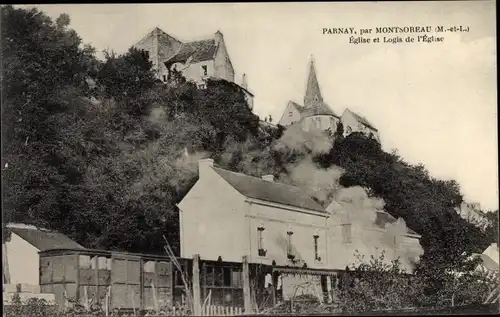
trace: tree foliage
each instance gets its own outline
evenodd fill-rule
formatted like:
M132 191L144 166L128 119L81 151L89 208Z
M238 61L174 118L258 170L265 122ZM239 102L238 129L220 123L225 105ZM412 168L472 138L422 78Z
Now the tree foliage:
M460 218L453 209L463 200L456 181L443 181L431 177L423 165L409 165L396 153L385 153L376 141L355 132L344 138L341 124L333 134L331 150L326 154L315 153L311 149L279 148L276 140L282 137L285 129L279 126L262 125L248 107L243 92L234 84L221 80L209 80L206 89L200 90L177 72L172 73L166 84L157 81L151 69L151 63L143 52L132 48L124 54L107 54L104 63L97 60L91 47L83 44L75 31L70 29L70 17L62 14L55 22L37 9L27 10L4 6L2 10L2 115L3 155L2 160L4 189L4 221L25 222L59 230L87 247L146 252L163 252L162 234L166 233L173 246L178 246L178 222L176 205L197 179L196 158L211 156L222 167L256 176L272 173L286 179L288 166L313 157L312 161L324 170L336 165L346 170L339 181L344 187L359 186L369 189L372 195L384 199L389 214L405 219L408 226L422 235L422 243L425 250L420 272L433 268L440 272L462 265L464 252L482 252L487 245L498 239L498 211L495 216L497 229L490 228L486 235Z

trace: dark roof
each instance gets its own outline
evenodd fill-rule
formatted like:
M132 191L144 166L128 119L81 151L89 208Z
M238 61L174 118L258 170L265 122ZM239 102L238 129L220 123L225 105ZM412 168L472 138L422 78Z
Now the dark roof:
M297 103L293 101L289 101L289 104L292 104L299 112L302 118L310 116L319 115L329 115L334 116L338 118L340 118L337 114L336 115L327 104L322 102L319 102L315 104L311 107L307 107L300 105Z
M198 62L213 59L217 49L215 39L209 39L205 40L202 40L190 42L182 44L178 52L167 61L170 63L181 62L185 62L188 58L192 56L192 62Z
M339 118L339 116L333 112L333 111L327 104L322 102L314 103L311 107L303 109L301 115L303 117L319 115L325 115L334 116L338 118Z
M65 248L72 249L85 249L85 248L61 233L46 230L42 229L22 228L11 227L10 230L17 235L32 245L39 250L42 251L53 249Z
M363 124L369 128L370 128L375 131L378 131L367 119L354 112L350 110L349 110L353 115L357 121Z
M397 221L393 216L386 212L380 211L378 213L377 211L377 216L375 221L375 225L381 228L385 229L386 225L389 224L395 223ZM417 235L417 233L409 228L408 229L407 233Z
M242 174L229 171L214 167L214 171L218 174L234 188L243 195L247 197L280 204L307 209L327 214L326 210L308 194L302 189L297 187L275 182L266 181L262 179Z

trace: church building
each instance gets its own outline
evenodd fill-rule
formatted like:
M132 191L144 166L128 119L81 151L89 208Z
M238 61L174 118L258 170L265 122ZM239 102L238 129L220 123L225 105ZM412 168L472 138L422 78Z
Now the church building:
M336 131L339 122L342 122L344 132L344 136L354 132L361 132L367 135L373 136L376 140L380 142L378 130L362 116L348 109L343 112L342 116L337 115L328 104L324 102L319 85L313 58L311 59L305 95L303 102L303 106L293 101L289 101L282 116L278 123L285 127L295 123L301 124L302 128L306 131L313 129L327 130L332 132Z

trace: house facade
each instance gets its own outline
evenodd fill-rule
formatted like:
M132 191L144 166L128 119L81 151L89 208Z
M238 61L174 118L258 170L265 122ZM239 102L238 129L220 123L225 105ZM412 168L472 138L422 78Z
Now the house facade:
M145 51L148 55L153 64L153 68L158 79L166 83L171 75L173 70L179 71L187 80L195 83L198 87L202 89L206 87L206 81L211 78L221 79L238 85L244 92L250 107L253 108L253 100L254 96L248 88L246 75L244 73L240 82L236 84L235 77L235 71L233 66L225 43L223 34L219 30L210 37L205 39L185 42L179 40L163 31L157 27L132 46L138 49Z
M189 258L198 253L202 260L240 262L243 256L247 256L250 263L318 269L342 270L354 262L354 251L358 249L362 251L379 246L380 239L373 237L384 233L384 226L368 229L356 224L345 222L335 216L335 210L331 209L327 210L307 194L303 189L275 182L272 174L258 178L228 171L214 166L211 159L199 160L199 180L179 204L181 257ZM419 247L419 236L411 231L405 239L408 247Z
M61 248L80 248L84 249L84 247L65 236L59 233L46 230L23 224L8 224L7 226L11 232L11 236L10 241L4 242L3 247L4 254L3 257L3 267L4 281L9 281L5 284L23 284L35 286L39 285L39 275L40 265L38 252L50 249Z
M486 216L480 209L480 203L472 203L462 202L460 206L456 210L459 215L464 219L482 229L485 229L490 223Z
M199 160L199 180L179 204L180 219L181 257L186 258L199 254L202 259L217 261L220 257L223 261L240 262L243 256L248 256L250 263L285 265L304 265L319 268L328 267L328 258L327 237L328 233L327 222L328 215L321 205L320 205L298 188L274 182L272 175L261 179L221 169L213 166L213 159Z
M346 108L341 117L335 113L329 105L324 102L317 77L313 59L310 61L309 72L303 104L303 106L293 101L289 101L286 106L283 114L278 123L283 126L289 126L298 122L306 132L312 129L328 130L335 133L339 122L342 122L344 133L344 137L354 132L362 132L368 136L371 135L380 143L380 138L378 130L366 119L360 115L355 113Z
M373 221L366 221L361 222L357 219L346 214L343 206L334 200L326 209L330 215L328 227L332 230L331 238L332 252L337 256L332 256L331 263L334 267L344 268L355 263L359 263L355 255L356 251L365 256L365 260L369 260L370 255L379 256L384 252L385 261L388 263L398 258L400 259L402 268L409 272L413 271L414 265L422 254L422 249L420 243L421 236L409 228L402 232L389 231L389 225L396 223L396 219L388 213L382 210L376 212L373 216Z
M356 113L346 108L343 113L341 117L341 121L343 126L344 132L344 137L354 132L361 132L367 136L371 136L379 142L380 142L380 136L378 130L367 119Z

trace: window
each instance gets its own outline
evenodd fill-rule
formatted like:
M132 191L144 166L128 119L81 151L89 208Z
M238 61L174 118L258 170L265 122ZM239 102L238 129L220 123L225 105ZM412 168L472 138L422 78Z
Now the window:
M314 241L314 248L315 260L317 261L321 261L321 257L319 257L318 244L319 234L316 232L313 237Z
M351 225L349 224L345 224L343 225L342 226L342 237L343 243L351 243L352 239L351 234Z
M290 227L289 226L287 233L287 252L288 258L294 257L293 254L292 246L292 242L291 238L293 234L292 228Z
M263 225L261 223L257 229L258 239L258 255L261 256L265 256L267 252L267 250L264 250L263 239L263 232L265 229Z
M163 81L166 82L167 80L167 76L165 75L161 76L163 77Z
M199 84L198 87L200 89L206 89L206 85L204 84Z
M289 112L289 113L290 118L293 114L292 112Z
M147 50L142 50L142 52L148 59L149 57L149 51Z
M334 118L330 118L330 124L333 128L334 127L336 126L336 122Z
M347 127L346 131L348 134L352 132L352 128L351 127Z
M208 70L207 65L203 65L201 66L202 68L202 72L203 76L207 76L208 74Z

